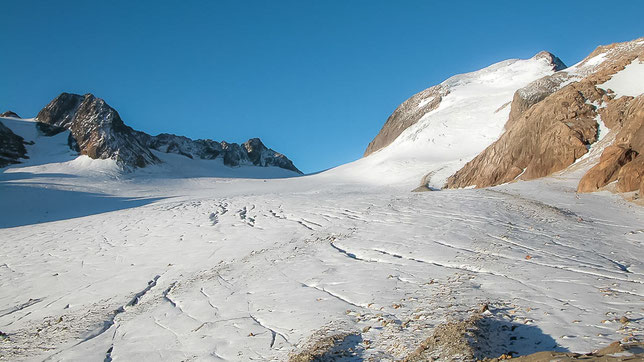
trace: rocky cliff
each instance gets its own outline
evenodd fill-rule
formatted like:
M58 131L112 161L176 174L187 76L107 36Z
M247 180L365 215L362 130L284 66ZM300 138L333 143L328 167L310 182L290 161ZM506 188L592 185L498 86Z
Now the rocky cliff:
M108 105L105 101L90 94L82 95L62 93L41 110L36 118L39 130L46 135L52 135L66 129L70 130L69 146L81 153L95 159L115 159L126 169L161 163L161 161L152 151L178 154L189 158L208 159L222 158L226 166L252 165L264 167L271 166L279 167L301 173L286 156L266 147L258 138L251 139L241 145L235 143L219 142L208 139L193 140L186 137L167 134L152 136L143 132L134 130L124 124L117 111Z
M618 191L633 191L641 188L644 160L640 155L644 150L642 123L644 119L644 100L642 95L630 96L617 94L603 84L632 63L644 61L644 37L633 41L600 47L577 65L538 80L517 91L511 105L510 117L505 127L506 131L500 138L448 179L446 187L457 188L470 186L483 187L496 185L519 179L528 180L549 175L567 168L588 152L599 138L601 132L609 132L615 136L613 142L604 151L598 164L587 172L580 181L578 191L583 192L594 191L616 180Z
M222 158L225 165L233 167L241 165L251 165L263 167L273 166L282 168L301 173L286 156L266 147L259 138L253 138L242 144L214 141L210 139L203 139L193 140L187 137L170 134L160 134L156 136L151 136L143 132L135 131L135 136L141 144L151 149L161 152L178 154L193 159L211 159Z
M23 138L15 134L0 121L0 168L12 164L20 163L19 159L24 158L28 158L26 155L27 152L25 147Z
M38 113L36 121L52 126L69 129L74 141L69 143L75 145L80 153L94 159L116 159L124 168L141 167L161 162L158 158L134 136L134 131L123 123L117 111L108 105L105 101L90 94L82 95L62 93Z

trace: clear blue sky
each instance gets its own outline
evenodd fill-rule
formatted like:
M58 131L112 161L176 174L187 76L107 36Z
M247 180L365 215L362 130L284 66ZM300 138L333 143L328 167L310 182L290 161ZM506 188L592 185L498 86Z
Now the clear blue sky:
M305 172L317 171L358 159L395 107L413 94L458 73L472 71L507 58L527 58L542 50L550 50L570 66L583 58L598 45L644 37L644 0L614 2L596 1L339 1L56 1L0 0L0 46L0 110L13 110L24 117L32 117L60 92L93 93L117 109L128 126L154 134L165 132L239 143L258 136L269 146L287 155Z

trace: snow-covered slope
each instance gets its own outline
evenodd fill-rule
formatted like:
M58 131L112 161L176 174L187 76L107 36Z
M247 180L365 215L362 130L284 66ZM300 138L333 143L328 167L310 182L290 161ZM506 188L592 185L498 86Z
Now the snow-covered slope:
M509 106L515 92L534 80L554 73L555 66L551 57L540 54L530 59L524 60L513 59L501 62L475 72L454 76L440 84L443 95L438 107L428 112L414 124L406 129L389 145L353 163L339 167L329 173L335 174L352 175L379 184L403 184L409 188L417 187L424 175L430 174L427 180L432 187L441 188L448 177L497 139L502 132L510 111ZM418 99L418 106L422 106L428 99ZM435 95L427 94L431 98Z
M167 134L152 136L140 131L136 131L124 124L117 111L108 105L105 101L90 94L82 95L66 93L61 93L39 112L35 120L39 122L38 126L45 135L52 135L65 130L71 131L68 141L70 148L93 159L111 159L117 161L118 165L127 171L161 163L160 159L153 154L152 149L161 152L178 154L191 159L223 159L223 163L228 166L252 165L262 167L277 167L286 169L298 174L302 174L286 156L266 147L259 138L253 138L242 144L219 142L208 139L193 140L186 137Z
M38 177L48 174L75 175L80 176L98 176L105 175L115 179L126 179L139 176L123 173L121 165L114 159L93 159L85 155L80 155L69 147L70 132L65 130L52 136L45 134L39 130L38 123L33 119L7 118L0 117L0 121L25 141L28 159L19 159L20 163L4 170L4 174L17 173L28 173ZM169 178L192 177L268 178L297 176L300 174L292 170L275 166L269 166L268 162L261 163L265 167L255 167L251 161L232 167L225 165L223 157L213 157L214 159L189 158L166 150L160 151L152 149L151 154L162 162L147 167L134 170L133 174L144 176ZM271 157L274 151L258 147L263 153L258 156Z
M468 346L451 345L449 360L521 355L544 350L587 352L615 341L641 341L644 337L644 209L610 193L576 194L579 175L571 173L484 189L464 189L425 193L408 192L430 170L429 185L441 186L447 176L501 135L515 90L552 71L552 62L537 58L502 62L480 71L450 78L440 85L445 91L436 107L400 134L390 145L358 161L318 174L291 178L296 172L277 167L226 166L223 158L208 159L210 145L170 135L142 142L160 162L124 175L115 160L84 157L69 149L69 130L47 136L34 121L3 117L0 121L25 140L28 158L0 170L0 361L284 361L297 354L317 353L321 359L391 361L404 359L437 334L449 345L450 335L441 335L441 324L479 315L479 333L471 339L472 355L461 354ZM248 159L267 160L259 145L244 146ZM433 101L420 97L413 100L425 108Z
M641 310L644 296L643 231L644 212L609 194L576 195L573 181L552 179L524 182L493 189L415 193L372 187L336 177L333 184L325 174L286 179L262 180L211 178L175 178L135 172L129 179L116 179L107 175L31 173L39 167L8 170L0 175L3 207L0 211L0 306L0 357L9 360L157 361L204 360L220 361L283 360L321 338L344 333L353 335L337 348L352 359L397 360L409 354L444 321L464 317L488 303L489 340L481 340L484 356L551 350L589 351L619 339L642 338ZM623 324L619 321L623 316L632 321Z

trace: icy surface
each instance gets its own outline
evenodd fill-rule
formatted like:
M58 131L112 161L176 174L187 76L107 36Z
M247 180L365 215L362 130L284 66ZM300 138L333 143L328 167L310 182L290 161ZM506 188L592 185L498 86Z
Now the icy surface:
M526 353L552 348L586 352L630 335L641 339L644 290L644 210L608 193L575 194L577 179L562 176L486 189L411 193L405 183L375 187L371 180L358 177L363 170L354 164L312 176L265 180L249 174L215 177L207 175L167 156L166 169L154 168L124 178L103 164L94 165L67 153L63 134L34 144L32 163L1 169L0 190L3 206L0 210L0 332L0 356L8 360L158 361L203 360L283 360L319 330L348 330L361 336L353 344L354 358L395 361L413 350L443 321L466 314L486 302L497 325L513 327L494 351ZM23 137L32 131L33 122L13 123ZM626 325L618 321L623 315L632 320ZM48 142L49 152L36 145ZM189 172L187 177L178 177L176 172Z
M597 86L598 87L604 89L611 89L616 93L616 97L627 96L637 97L639 95L644 93L644 62L637 59L635 59L622 70L613 75L610 80Z

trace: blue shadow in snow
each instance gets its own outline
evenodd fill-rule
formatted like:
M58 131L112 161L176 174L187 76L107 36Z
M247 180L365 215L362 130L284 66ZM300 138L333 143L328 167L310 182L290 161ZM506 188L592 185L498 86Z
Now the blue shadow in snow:
M24 183L14 182L0 182L0 229L56 221L70 219L147 205L163 198L132 198L116 197L102 194L78 191L71 191L49 188L53 184Z

